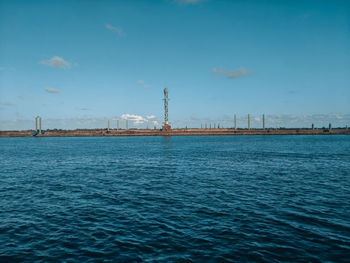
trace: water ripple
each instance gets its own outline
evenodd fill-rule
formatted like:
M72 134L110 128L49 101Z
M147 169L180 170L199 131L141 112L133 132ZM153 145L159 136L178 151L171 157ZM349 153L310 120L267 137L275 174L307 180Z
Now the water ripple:
M265 262L298 261L347 261L350 254L350 223L348 213L350 209L350 138L346 136L204 136L162 138L158 137L112 138L0 138L0 262L46 262L50 261L85 262L107 261L116 262L230 262L244 261Z

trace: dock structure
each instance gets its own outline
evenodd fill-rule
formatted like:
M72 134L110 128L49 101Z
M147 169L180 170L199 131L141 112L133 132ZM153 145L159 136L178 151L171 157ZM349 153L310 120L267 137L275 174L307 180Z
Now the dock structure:
M115 136L213 136L224 135L228 136L251 135L263 135L267 136L272 135L350 135L350 129L344 128L334 128L333 126L331 130L327 128L317 129L312 130L311 128L283 128L277 129L273 128L259 129L251 129L243 128L235 130L231 128L209 129L191 128L184 128L172 129L166 133L162 130L158 129L131 129L127 130L123 129L117 130L113 129L109 132L105 129L87 129L65 130L45 130L45 134L39 134L39 126L37 131L33 132L33 130L19 131L0 131L0 137L28 137L32 136L37 137L72 137Z

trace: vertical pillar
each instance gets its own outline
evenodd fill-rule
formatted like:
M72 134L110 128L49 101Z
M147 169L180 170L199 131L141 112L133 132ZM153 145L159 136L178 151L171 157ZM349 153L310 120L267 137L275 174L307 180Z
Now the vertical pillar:
M110 130L110 120L108 120L108 128L107 129L109 133Z
M248 129L250 129L250 114L248 114Z
M203 124L201 122L201 129L203 129Z
M314 124L312 122L312 130L314 130Z
M265 114L263 114L263 129L265 129Z
M329 129L331 132L332 127L330 122L329 125Z
M128 120L126 118L126 131L128 128Z
M207 123L205 123L205 129L207 129Z
M35 117L35 131L38 131L38 117Z
M236 114L234 114L234 129L236 130L237 129L236 120Z
M211 122L209 128L211 129Z
M117 120L117 130L119 130L119 120Z
M41 135L42 127L42 120L40 116L39 118L39 132Z

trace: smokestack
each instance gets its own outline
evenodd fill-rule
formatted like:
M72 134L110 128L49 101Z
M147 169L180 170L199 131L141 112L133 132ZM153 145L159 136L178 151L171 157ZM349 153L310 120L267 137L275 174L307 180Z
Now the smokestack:
M248 129L250 129L250 114L248 114Z
M263 114L263 129L265 129L265 114Z
M235 131L237 127L236 124L236 114L234 114L234 127Z

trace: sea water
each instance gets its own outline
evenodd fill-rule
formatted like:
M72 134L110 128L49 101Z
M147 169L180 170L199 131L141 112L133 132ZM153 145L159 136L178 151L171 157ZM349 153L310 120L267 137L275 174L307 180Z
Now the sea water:
M350 136L191 136L185 137L120 137L0 138L0 262L66 261L71 262L104 261L121 262L192 262L253 261L277 262L282 261L350 261Z

